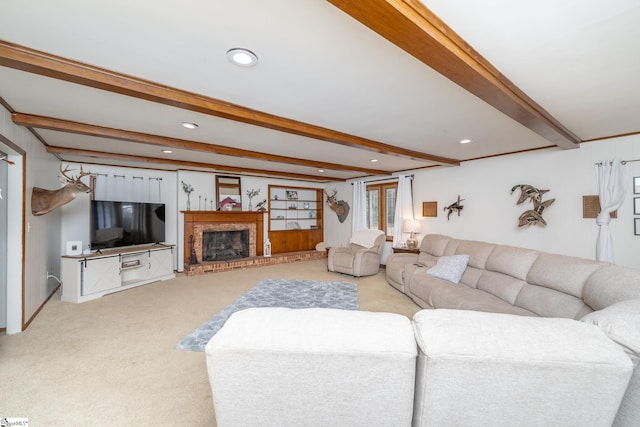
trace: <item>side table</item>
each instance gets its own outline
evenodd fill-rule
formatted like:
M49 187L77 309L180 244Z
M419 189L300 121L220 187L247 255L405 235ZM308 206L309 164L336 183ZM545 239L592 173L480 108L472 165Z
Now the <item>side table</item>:
M419 249L398 248L395 247L393 247L393 253L404 253L419 254Z

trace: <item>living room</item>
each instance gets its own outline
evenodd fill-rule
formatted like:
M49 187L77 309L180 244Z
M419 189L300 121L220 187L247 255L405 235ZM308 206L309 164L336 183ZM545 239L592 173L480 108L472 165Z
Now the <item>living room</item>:
M625 126L597 127L595 123L614 122L607 111L611 103L603 101L598 107L600 91L595 89L591 99L597 99L585 110L595 110L593 117L581 110L579 141L573 149L566 149L545 139L521 124L505 124L506 119L487 115L481 117L491 121L488 129L495 124L495 135L517 126L516 133L500 139L499 153L483 154L484 147L471 147L469 153L459 144L444 155L440 146L437 151L426 142L438 139L406 134L401 137L412 141L406 149L436 153L441 157L459 159L459 165L445 165L435 162L395 163L403 154L380 156L389 163L383 167L370 162L371 151L357 150L362 160L355 169L344 172L318 173L316 165L302 164L311 160L310 149L276 146L275 140L291 138L291 134L274 137L270 128L258 135L254 125L244 124L250 130L239 138L253 141L241 149L267 152L269 144L274 144L272 155L296 157L302 163L278 163L269 158L253 159L242 165L220 158L216 161L206 160L214 166L207 168L195 157L185 157L171 165L159 162L156 156L134 147L144 145L130 142L131 134L119 141L114 135L101 155L95 148L100 139L84 130L61 132L71 145L58 153L50 147L59 145L55 124L24 124L20 122L34 117L15 118L16 112L71 121L98 124L90 115L99 116L104 106L89 106L84 104L91 94L69 89L74 84L60 80L56 89L39 88L52 99L65 100L65 89L76 111L87 107L87 114L65 117L57 112L57 103L44 104L40 110L23 109L32 102L17 96L21 88L34 87L36 80L29 80L22 74L30 74L9 66L3 52L2 74L0 118L0 149L13 164L1 162L6 169L7 182L0 185L7 208L7 254L3 256L6 267L6 293L0 301L5 307L5 336L0 337L0 354L9 355L9 347L22 340L35 340L20 349L26 351L47 351L47 345L54 345L45 338L70 317L77 317L81 322L92 323L91 309L110 320L108 310L120 304L121 314L134 325L156 322L157 328L189 311L172 329L168 338L155 337L154 345L172 343L225 306L253 285L271 276L316 280L348 280L350 278L326 272L326 259L293 263L287 268L263 267L225 273L215 273L193 278L184 276L183 254L190 244L182 229L188 198L191 210L216 210L211 203L220 196L216 191L216 176L236 176L240 178L243 211L250 205L247 190L260 191L252 201L254 212L256 203L268 198L269 185L315 188L331 193L335 190L338 199L354 207L353 185L355 181L395 183L400 174L412 175L413 216L421 223L416 236L420 242L426 234L441 234L457 238L483 241L590 259L595 259L597 241L600 228L594 217L584 214L585 197L598 195L598 163L615 159L625 160L631 177L640 177L640 135L636 121L627 119ZM76 175L81 167L95 175L106 174L133 177L157 178L159 199L166 205L165 244L174 245L173 268L178 275L175 283L187 292L181 296L168 281L117 294L89 303L71 304L60 301L61 257L66 254L67 241L81 241L83 251L89 241L89 217L90 195L82 194L62 207L42 216L31 215L30 196L34 187L52 190L59 187L60 168L68 166ZM638 269L640 248L640 210L637 206L640 193L633 180L625 192L624 199L609 225L617 265ZM420 308L387 284L382 270L377 276L355 280L367 293L360 302L361 310L396 312L410 317ZM188 381L199 381L196 394L188 394L189 398L201 397L198 406L207 422L213 417L210 394L200 354L179 352L155 364L155 369L195 369L200 376L190 373ZM517 185L531 185L546 192L544 199L556 199L544 211L545 225L518 226L518 219L529 206L517 204L519 191L512 190ZM346 246L352 234L352 214L342 223L324 197L323 202L323 247ZM246 94L256 87L248 72L256 69L241 69L247 92L235 99L227 88L212 92L216 97L257 108L269 104ZM47 47L43 41L31 43L6 29L0 39L93 64L100 65L95 56L71 56ZM227 141L232 148L236 142L229 136L240 129L229 127L218 135L201 135L206 127L204 120L200 127L201 136L191 137L174 130L167 131L166 138L179 141L198 138L213 142ZM159 135L169 125L149 121L137 127L124 117L121 123L103 121L100 126ZM390 133L409 127L407 122L379 127L367 120L358 132L374 140L386 140ZM303 15L321 12L339 20L339 29L351 28L345 16L333 17L332 6L321 1ZM336 162L343 153L323 145L316 159L318 163ZM110 327L101 323L99 328L90 326L73 345L80 346L92 341L88 334L103 334ZM166 112L149 100L138 100L134 108L143 107L167 121ZM173 411L185 411L189 404L183 401L181 406L167 403L170 397L163 393L164 404ZM316 114L321 117L340 101L334 96ZM206 285L228 282L236 283L239 287L232 289L226 284L216 293ZM305 99L308 104L321 103L323 97L317 91ZM101 344L92 349L82 360L87 363L103 348ZM37 405L39 415L57 405L53 401ZM447 207L459 200L464 209L448 214ZM120 397L116 397L116 384L106 392L118 404L124 404ZM489 144L494 134L488 131L478 141L478 145ZM113 414L104 403L93 408L100 414ZM64 333L75 334L82 324L72 322ZM24 378L37 384L40 367ZM156 307L149 307L156 293L166 298ZM382 257L383 262L394 251L389 240ZM436 214L422 215L425 202L434 208ZM188 117L194 121L207 114L191 110ZM166 386L187 388L188 382L179 380ZM7 16L23 18L26 14L7 9ZM447 89L443 98L458 98L458 92ZM147 419L139 418L140 425L153 418L153 408L148 408ZM136 409L128 406L119 416L132 416ZM141 362L119 354L118 358L134 365ZM553 109L569 122L574 118L571 114ZM313 113L308 111L298 117L312 122ZM129 370L113 382L122 381L128 375L134 375L135 370ZM612 98L620 99L618 86L611 88ZM183 182L195 188L189 196L183 189ZM475 119L471 128L482 129L482 119ZM27 358L28 363L41 364L44 358ZM568 100L581 90L557 96ZM475 111L476 97L469 101L469 111ZM61 381L65 376L50 376L47 381ZM148 145L158 152L160 139ZM349 163L355 154L344 155L343 163ZM381 49L386 53L395 51L386 43ZM639 65L632 60L628 70L636 70ZM111 343L127 344L110 335ZM620 115L633 111L633 102ZM49 420L60 420L63 414L57 413ZM410 122L419 123L420 114L411 118ZM48 383L44 389L51 391L56 385ZM634 93L635 86L628 86L627 93ZM42 339L43 347L35 346L37 339ZM0 417L7 415L0 403ZM27 364L18 368L28 370L34 367ZM272 112L288 116L276 107ZM163 416L170 416L172 411L160 411ZM136 75L133 68L121 70ZM110 159L102 156L108 151L112 151ZM153 328L140 327L144 334ZM263 234L266 239L270 230L266 227ZM173 298L176 305L172 308L168 302ZM140 317L131 315L140 308ZM341 123L342 129L350 129L349 125ZM140 395L145 394L127 382ZM139 395L133 402L145 401ZM393 109L384 111L391 118ZM238 160L248 153L237 153ZM134 332L126 340L135 340ZM38 398L46 400L46 395L38 394ZM125 327L124 321L115 327ZM145 357L155 357L147 351ZM26 413L11 416L30 416ZM118 154L131 157L117 158ZM145 351L137 346L134 351ZM49 328L46 322L55 322ZM63 369L72 369L72 363ZM410 236L405 232L403 241Z

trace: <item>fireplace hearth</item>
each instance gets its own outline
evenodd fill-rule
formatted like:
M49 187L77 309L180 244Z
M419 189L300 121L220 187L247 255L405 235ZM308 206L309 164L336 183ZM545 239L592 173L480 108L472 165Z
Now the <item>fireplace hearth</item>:
M249 249L250 245L249 238L249 229L243 230L211 231L203 231L202 242L202 260L206 262L209 261L225 261L245 258L249 257Z

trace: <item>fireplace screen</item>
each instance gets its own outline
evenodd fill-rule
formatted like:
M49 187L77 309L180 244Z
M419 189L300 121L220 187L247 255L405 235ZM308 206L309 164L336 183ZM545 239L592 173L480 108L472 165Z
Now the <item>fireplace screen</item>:
M202 257L203 261L222 261L245 258L249 256L249 229L243 230L217 231L203 232L202 249Z

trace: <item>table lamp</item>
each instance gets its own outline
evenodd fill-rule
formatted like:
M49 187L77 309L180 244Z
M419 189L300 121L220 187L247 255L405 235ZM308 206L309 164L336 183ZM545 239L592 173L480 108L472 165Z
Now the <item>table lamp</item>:
M406 219L403 223L403 231L410 234L409 240L407 238L406 244L408 249L413 250L417 249L418 245L418 241L414 238L415 234L421 231L421 225L420 221L413 219Z

